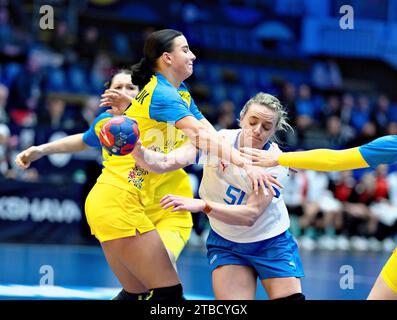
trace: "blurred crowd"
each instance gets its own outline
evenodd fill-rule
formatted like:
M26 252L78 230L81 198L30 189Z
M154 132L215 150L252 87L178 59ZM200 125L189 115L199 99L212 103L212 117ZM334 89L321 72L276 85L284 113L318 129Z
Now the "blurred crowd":
M115 69L116 62L133 64L141 52L141 41L151 29L146 27L139 33L114 33L104 36L97 26L86 25L73 32L66 20L58 19L52 32L31 32L25 12L12 1L0 0L0 132L0 174L7 178L28 181L38 181L48 173L32 168L24 172L17 169L13 160L17 152L37 143L39 130L65 131L69 134L85 131L99 112L99 96L104 90L104 84ZM210 60L201 61L198 56L194 77L188 81L197 104L216 129L229 128L238 128L238 115L245 101L256 92L265 91L275 94L288 109L290 122L295 131L280 137L280 147L285 150L307 149L320 147L338 149L361 145L379 136L397 133L397 105L388 95L381 92L353 92L344 89L343 78L336 62L331 60L323 62L313 61L311 70L303 71L301 76L290 79L296 72L286 72L274 80L277 70L269 70L241 63L224 65ZM394 167L381 166L376 170L362 170L340 172L331 174L301 170L292 174L285 183L285 199L291 214L291 230L300 240L303 248L310 250L317 247L327 249L390 250L397 230L397 174ZM195 231L190 242L194 245L202 245L209 224L204 215L195 215ZM188 168L196 195L203 168L195 165Z

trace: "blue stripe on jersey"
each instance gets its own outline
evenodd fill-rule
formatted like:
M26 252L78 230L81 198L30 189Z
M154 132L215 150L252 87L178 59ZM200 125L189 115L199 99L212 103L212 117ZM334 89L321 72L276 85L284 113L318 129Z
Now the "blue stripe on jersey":
M390 136L385 136L372 141L358 148L361 154L364 159L371 167L375 167L381 164L392 164L397 163L397 135L388 135Z
M204 118L192 99L192 97L190 108L182 98L178 92L164 76L159 73L155 73L158 81L156 88L154 89L149 112L150 118L160 122L175 122L187 116L192 116L199 120ZM186 87L183 83L181 86L181 91L187 91Z
M112 114L106 112L102 112L104 113L99 114L95 119L88 130L83 134L83 140L85 144L92 147L101 148L101 145L98 136L96 135L95 128L97 123L102 120L107 118L111 118Z
M271 145L271 144L272 143L268 142L264 145L263 150L268 151L266 150L270 150L269 149Z

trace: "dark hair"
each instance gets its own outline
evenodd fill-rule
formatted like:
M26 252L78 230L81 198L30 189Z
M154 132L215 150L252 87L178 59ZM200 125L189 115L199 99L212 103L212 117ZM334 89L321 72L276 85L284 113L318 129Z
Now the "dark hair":
M144 56L139 63L135 64L131 67L131 75L132 83L141 87L150 81L151 76L154 74L154 69L156 66L156 60L165 52L171 52L173 48L173 39L179 36L184 35L180 32L172 29L162 29L164 30L155 31L149 35L145 42L144 49Z
M124 68L120 68L122 69L117 69L113 72L112 73L110 78L104 85L108 90L111 87L114 77L119 74L124 74L131 75L131 70Z

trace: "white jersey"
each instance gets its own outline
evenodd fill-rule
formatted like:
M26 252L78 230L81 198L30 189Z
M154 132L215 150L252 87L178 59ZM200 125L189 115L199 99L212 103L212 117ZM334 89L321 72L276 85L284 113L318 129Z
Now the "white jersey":
M204 166L203 175L199 191L200 198L204 200L233 205L245 205L249 195L254 191L251 182L246 173L245 170L229 163L225 164L224 160L209 161L209 159L202 159ZM243 243L259 241L274 237L289 229L290 223L287 209L279 189L275 187L276 195L272 201L253 226L243 226L227 224L210 216L208 216L211 227L217 233L224 238L234 242ZM241 129L235 130L221 130L220 132L236 149L238 146ZM273 173L279 177L288 175L288 168L277 166L277 167L262 169L268 172ZM272 150L273 146L269 143L264 146L264 150Z

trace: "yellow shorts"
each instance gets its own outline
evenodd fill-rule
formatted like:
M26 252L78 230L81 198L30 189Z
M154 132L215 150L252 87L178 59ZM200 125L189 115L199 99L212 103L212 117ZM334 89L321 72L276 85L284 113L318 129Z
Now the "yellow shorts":
M91 229L91 233L101 242L112 240L135 235L137 230L142 233L157 229L158 232L166 248L173 253L176 260L189 239L192 227L192 220L190 212L170 212L170 210L164 210L160 205L160 200L164 194L160 191L165 188L158 188L159 192L154 193L150 202L143 206L141 199L142 194L137 191L130 192L111 185L101 183L97 183L90 192L86 200L85 209L87 221ZM183 195L191 197L190 185L182 183L177 189L169 189L176 194Z
M156 229L151 220L146 216L144 208L141 203L140 197L138 192L131 192L108 184L96 183L87 197L85 204L85 210L87 221L90 227L92 234L101 242L132 236L136 234L137 229L139 233L143 233Z
M397 248L395 248L391 256L384 266L381 272L382 277L383 279L389 287L390 289L397 293Z

